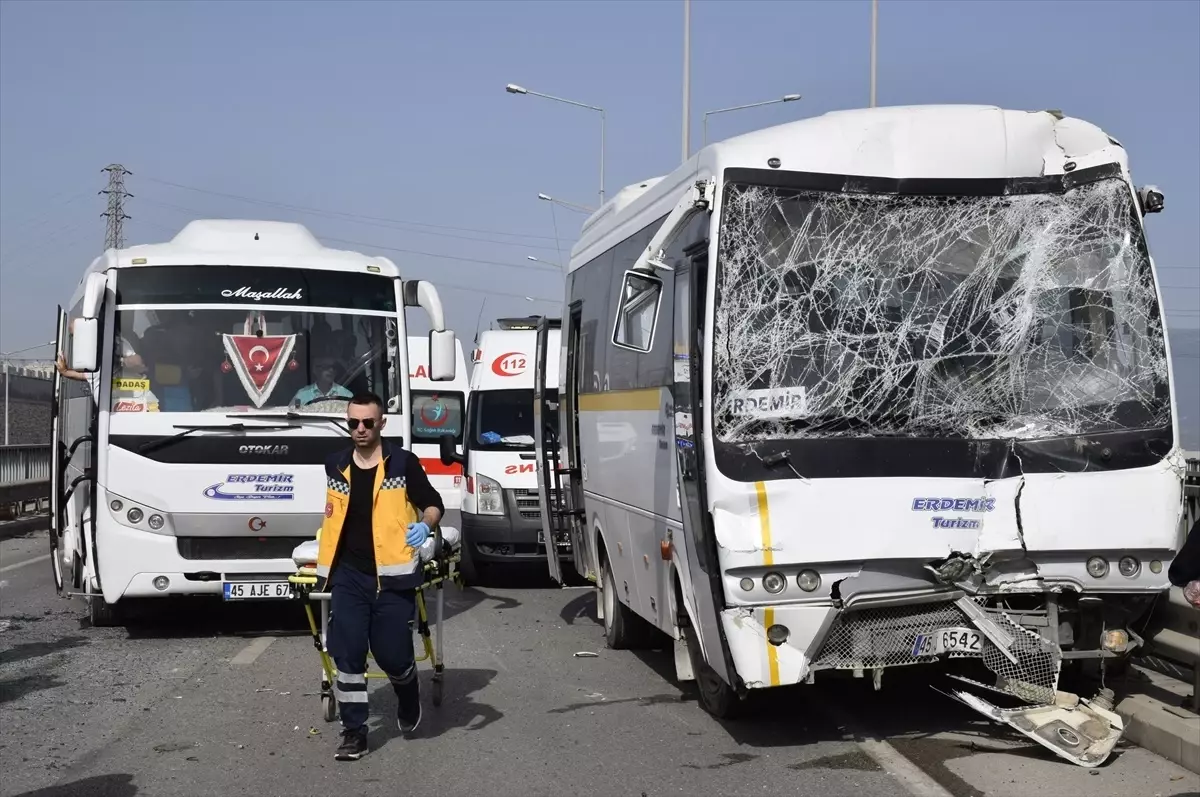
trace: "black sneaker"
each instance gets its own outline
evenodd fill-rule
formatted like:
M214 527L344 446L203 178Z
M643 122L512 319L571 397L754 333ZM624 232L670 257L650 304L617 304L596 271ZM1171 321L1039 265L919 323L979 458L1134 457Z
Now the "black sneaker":
M412 683L396 690L398 702L397 717L397 724L400 731L405 734L409 734L415 731L419 724L422 716L419 681L414 677Z
M354 761L360 759L368 750L366 729L357 731L343 731L342 740L335 754L335 759L341 761Z

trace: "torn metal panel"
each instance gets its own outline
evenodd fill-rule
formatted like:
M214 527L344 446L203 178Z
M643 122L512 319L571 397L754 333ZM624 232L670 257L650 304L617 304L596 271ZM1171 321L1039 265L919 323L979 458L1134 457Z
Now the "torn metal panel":
M1056 703L1024 708L1002 709L974 695L956 690L953 696L990 719L1008 725L1063 758L1084 767L1091 768L1099 766L1108 758L1124 732L1124 724L1120 716L1111 710L1111 692L1092 701L1082 700L1066 693L1056 693Z

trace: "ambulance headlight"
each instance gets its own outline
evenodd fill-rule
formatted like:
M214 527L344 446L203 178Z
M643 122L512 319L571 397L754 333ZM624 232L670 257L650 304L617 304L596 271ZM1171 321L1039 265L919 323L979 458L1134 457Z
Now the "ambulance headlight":
M476 485L477 513L483 515L504 515L503 493L500 485L497 481L481 474L476 474Z

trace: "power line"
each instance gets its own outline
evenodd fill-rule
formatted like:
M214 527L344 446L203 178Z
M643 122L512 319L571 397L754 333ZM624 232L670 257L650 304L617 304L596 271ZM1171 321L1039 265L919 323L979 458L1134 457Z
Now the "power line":
M391 224L376 223L372 221L356 221L333 215L336 220L363 224L374 227L413 234L433 236L483 244L516 247L527 249L558 250L560 247L553 247L540 244L532 244L516 241L503 241L472 237L451 233L428 230L414 230L397 227ZM142 202L191 216L195 218L212 217L208 213L196 209L158 200L148 199L143 196Z
M402 225L517 238L552 240L551 236L518 233L456 226L355 214L267 200L195 187L157 178L143 176L142 179L180 189L211 195L262 206L274 207L296 212L336 217L361 223L374 222L390 225Z
M132 218L124 213L124 200L133 196L124 190L124 176L132 174L119 164L111 164L101 171L109 173L108 187L99 193L107 195L108 201L107 210L101 216L107 218L105 241L105 250L123 248L124 243L123 222Z

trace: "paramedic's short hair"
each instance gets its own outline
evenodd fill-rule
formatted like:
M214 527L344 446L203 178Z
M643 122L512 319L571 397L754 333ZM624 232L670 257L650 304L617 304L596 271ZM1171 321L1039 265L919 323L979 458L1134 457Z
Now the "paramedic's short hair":
M357 394L350 400L350 404L367 406L374 405L378 406L382 415L384 407L383 401L376 393L369 391L365 391Z

